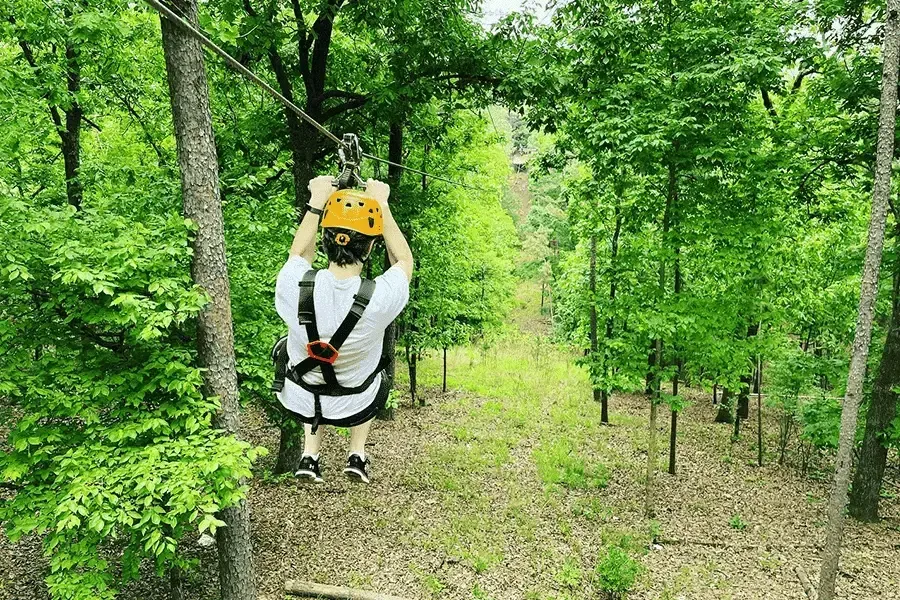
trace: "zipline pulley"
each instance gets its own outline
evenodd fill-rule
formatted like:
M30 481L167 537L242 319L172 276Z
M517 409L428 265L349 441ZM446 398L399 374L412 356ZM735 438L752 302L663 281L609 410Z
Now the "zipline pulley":
M340 173L338 177L335 181L335 186L339 189L345 189L353 187L363 187L363 183L359 173L360 166L362 158L362 153L357 135L352 133L345 133L342 140L342 144L338 149Z

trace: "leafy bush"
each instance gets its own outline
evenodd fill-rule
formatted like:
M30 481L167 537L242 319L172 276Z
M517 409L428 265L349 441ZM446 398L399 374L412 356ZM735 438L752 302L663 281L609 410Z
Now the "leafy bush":
M629 555L627 551L617 546L610 546L600 559L595 569L598 585L603 594L610 600L614 600L625 597L633 588L637 578L643 570L642 566Z
M217 401L202 394L202 378L193 347L195 317L207 300L189 279L189 225L176 213L128 215L107 209L42 208L5 196L0 188L0 224L7 253L0 267L0 346L0 394L10 406L6 423L9 445L0 452L0 480L17 489L14 495L0 504L0 519L12 541L26 535L41 535L51 570L46 582L54 599L113 599L119 584L137 576L140 560L151 558L159 571L184 561L176 554L179 540L188 530L213 531L220 523L214 514L242 499L255 452L245 443L211 428Z

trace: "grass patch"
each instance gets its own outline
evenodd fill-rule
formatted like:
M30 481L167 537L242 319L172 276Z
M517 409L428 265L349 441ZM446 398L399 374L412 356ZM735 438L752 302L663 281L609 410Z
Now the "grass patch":
M559 439L552 442L540 445L534 452L534 458L540 480L549 485L555 484L572 489L593 489L604 488L608 483L610 475L605 465L599 464L588 465L579 455L569 440Z
M555 578L558 584L564 588L575 589L581 585L582 577L582 571L578 561L572 557L567 557L556 574Z

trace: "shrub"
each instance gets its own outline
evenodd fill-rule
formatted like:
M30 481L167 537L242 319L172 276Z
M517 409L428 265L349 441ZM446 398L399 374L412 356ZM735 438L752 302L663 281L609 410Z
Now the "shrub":
M613 600L625 597L632 589L638 576L644 568L624 550L617 546L610 546L598 562L595 571L599 587L606 598Z

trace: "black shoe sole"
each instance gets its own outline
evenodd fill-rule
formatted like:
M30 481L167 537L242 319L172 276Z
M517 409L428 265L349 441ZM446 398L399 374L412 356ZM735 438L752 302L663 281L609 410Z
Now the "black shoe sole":
M319 476L317 477L314 472L301 470L295 473L295 477L302 483L310 483L319 484L324 483L324 479Z
M344 473L347 478L356 483L362 483L366 484L370 483L368 476L356 469L354 469L347 467L349 468L345 468Z

